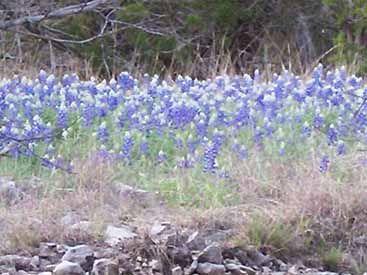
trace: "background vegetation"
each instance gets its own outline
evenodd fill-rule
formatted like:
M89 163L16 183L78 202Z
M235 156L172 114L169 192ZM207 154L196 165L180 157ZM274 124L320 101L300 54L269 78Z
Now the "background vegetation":
M86 76L93 74L110 77L123 70L136 71L143 68L144 72L163 74L168 72L178 74L183 73L202 78L221 72L242 72L248 69L263 68L272 71L286 67L302 73L319 61L336 65L347 63L360 72L366 72L367 14L367 1L357 0L240 0L218 0L178 1L166 0L158 1L128 0L126 1L114 1L91 12L54 20L45 20L38 24L31 24L0 32L0 56L3 70L9 69L9 64L18 64L17 68L25 67L29 64L36 64L53 72L78 69L80 73ZM41 1L6 0L1 2L0 18L7 20L33 14L44 14L56 8L78 3L81 1L65 0Z

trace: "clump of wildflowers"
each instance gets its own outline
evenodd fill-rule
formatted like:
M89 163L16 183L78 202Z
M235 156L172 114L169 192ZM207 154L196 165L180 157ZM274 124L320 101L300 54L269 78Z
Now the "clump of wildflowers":
M232 156L244 161L262 152L275 157L286 157L294 152L312 153L315 148L323 148L320 171L326 172L334 158L351 152L353 143L367 146L367 87L360 77L348 75L344 67L327 73L323 66L318 65L307 80L286 70L279 74L273 74L269 81L264 80L260 71L255 71L253 77L249 74L233 76L220 75L212 79L199 80L180 75L174 82L163 81L157 76L150 77L146 75L139 81L125 71L110 81L93 79L81 80L75 75L64 75L60 80L42 70L35 80L17 76L0 81L0 149L13 158L42 156L42 165L51 168L67 166L75 152L60 156L59 148L71 140L73 144L82 144L90 135L95 135L93 147L98 149L100 155L130 164L135 163L135 159L143 159L155 164L170 164L174 167L189 168L202 165L205 172L220 174L221 169L227 169L223 160Z

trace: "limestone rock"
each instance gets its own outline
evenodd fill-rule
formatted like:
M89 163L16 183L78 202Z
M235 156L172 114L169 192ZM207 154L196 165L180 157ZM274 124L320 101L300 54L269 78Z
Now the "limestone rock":
M225 266L223 265L208 263L199 263L198 268L197 266L196 272L201 275L224 275L225 273Z
M256 272L253 268L246 266L241 265L240 268L243 272L244 271L249 275L255 275L256 273Z
M130 227L126 226L123 226L117 227L109 225L106 230L105 235L105 242L111 246L115 246L124 241L130 239L137 237L137 234L136 234L132 231Z
M62 261L65 261L79 264L85 271L90 271L93 265L94 257L94 251L87 245L77 245L79 246L70 247L62 258Z
M216 244L211 244L202 251L198 256L198 262L201 263L207 263L205 262L216 264L222 264L223 260L222 254L222 250L220 246Z
M241 266L234 264L226 264L225 266L226 270L230 272L233 275L247 275L249 274L245 271L241 269Z
M186 275L190 275L195 273L197 268L198 268L198 262L199 261L195 260L191 263L191 266L187 269L185 273Z
M116 191L120 196L122 200L126 201L130 201L143 207L148 207L155 204L157 200L157 199L154 193L150 192L127 185L123 184L118 184L116 187Z
M207 245L206 242L205 238L200 235L198 231L195 231L195 232L191 234L186 242L187 247L191 250L197 250L199 251L205 249Z
M11 205L15 203L20 199L21 199L22 194L21 190L17 187L14 181L7 180L4 178L0 178L0 201L2 201L7 205Z
M71 226L79 222L80 220L80 216L75 213L71 213L73 212L67 214L60 219L60 223L64 226Z
M167 253L169 257L173 262L173 263L178 265L183 268L191 264L192 260L192 255L190 250L185 246L181 246L175 247L169 247L167 251Z
M183 273L183 271L181 267L177 266L178 267L173 268L171 272L172 272L172 275L182 275Z
M31 258L27 257L20 256L16 255L6 255L4 256L0 256L0 265L2 265L14 267L18 270L27 270L30 268L31 262Z
M118 265L115 261L108 259L100 259L95 261L93 267L91 275L118 275L119 273L119 269Z
M252 262L252 265L258 266L262 266L267 265L272 261L272 258L264 254L252 247L249 247L246 251L247 255Z
M58 257L57 244L55 243L41 243L40 246L38 256L42 258L48 259L52 261L56 258Z
M78 263L75 263L67 261L64 261L59 264L56 267L53 272L54 275L84 275L85 273L84 271Z

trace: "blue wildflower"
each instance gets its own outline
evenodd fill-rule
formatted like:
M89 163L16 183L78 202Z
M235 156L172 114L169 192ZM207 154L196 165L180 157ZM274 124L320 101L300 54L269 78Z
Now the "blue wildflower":
M319 168L321 173L326 173L329 167L329 165L330 161L328 156L323 156L320 163L320 167Z

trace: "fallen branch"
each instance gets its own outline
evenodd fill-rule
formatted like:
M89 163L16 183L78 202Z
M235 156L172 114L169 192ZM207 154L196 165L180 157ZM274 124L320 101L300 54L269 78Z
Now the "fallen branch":
M102 5L113 1L109 0L92 0L94 1L86 2L81 4L73 5L68 6L54 10L46 14L39 15L27 16L12 20L0 21L0 29L6 30L14 27L26 24L35 24L47 19L51 19L64 17L94 10L98 7Z

